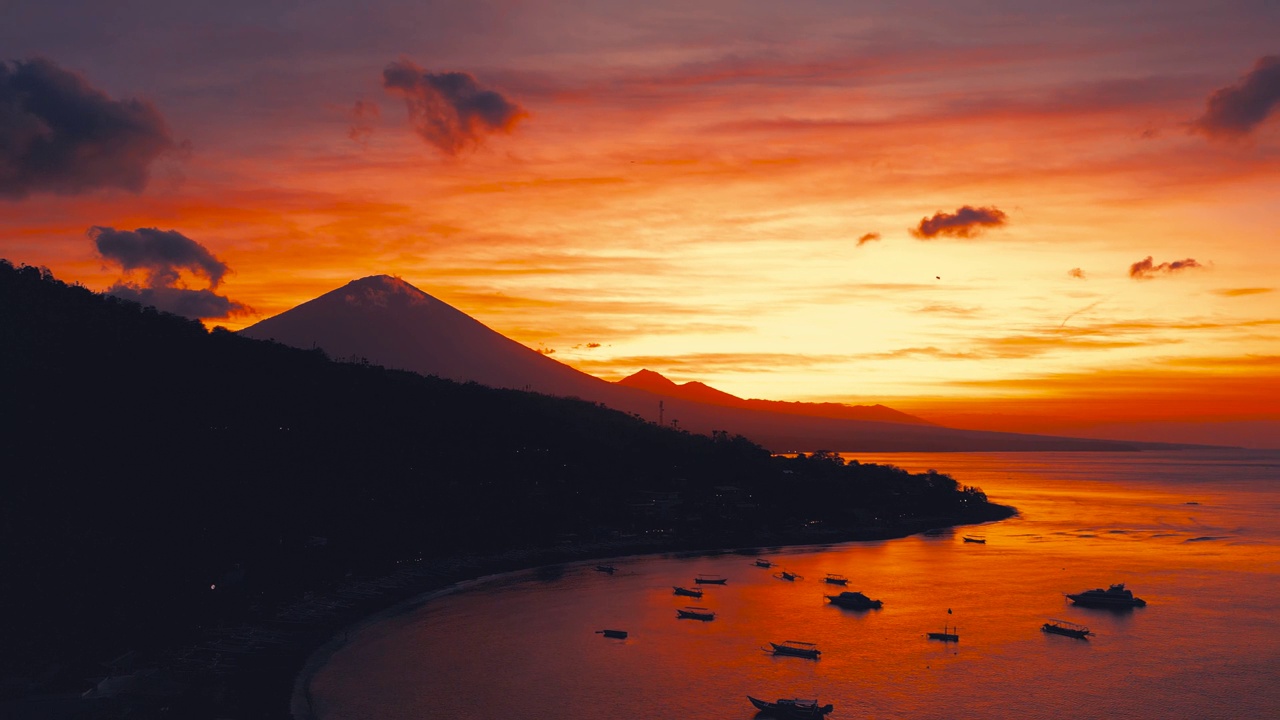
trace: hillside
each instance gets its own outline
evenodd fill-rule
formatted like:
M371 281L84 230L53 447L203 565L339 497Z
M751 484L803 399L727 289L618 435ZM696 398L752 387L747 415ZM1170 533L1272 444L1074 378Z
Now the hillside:
M900 533L966 519L1000 517L1003 511L944 475L913 475L888 467L847 465L829 456L783 460L738 436L707 437L666 428L587 402L455 382L326 358L323 353L252 340L55 280L47 271L0 262L0 367L6 426L0 436L6 479L0 490L0 589L6 602L0 696L55 690L78 692L105 660L128 652L153 658L226 622L268 617L279 604L347 578L377 576L408 560L533 547L555 548L582 538L656 537L673 549L801 541L821 527L824 539ZM677 512L654 515L639 501L656 493L680 498ZM739 501L724 503L727 486Z
M681 398L699 403L785 414L841 419L925 425L936 425L930 422L879 404L870 406L859 405L855 406L828 402L820 403L779 401L760 399L744 399L711 387L699 381L692 381L678 384L656 372L644 369L617 381L618 385L644 390L668 397Z

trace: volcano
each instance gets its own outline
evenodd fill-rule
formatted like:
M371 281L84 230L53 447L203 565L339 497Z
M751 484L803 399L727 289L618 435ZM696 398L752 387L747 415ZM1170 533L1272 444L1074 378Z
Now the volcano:
M244 336L306 349L321 348L334 360L364 362L464 382L582 399L686 431L705 434L721 431L744 436L776 452L827 450L846 452L1021 450L1126 450L1136 446L1120 442L956 429L937 426L882 406L845 406L832 403L790 403L762 400L744 400L699 383L676 384L649 370L617 384L602 380L557 361L500 334L461 311L396 277L380 275L362 278L241 331Z

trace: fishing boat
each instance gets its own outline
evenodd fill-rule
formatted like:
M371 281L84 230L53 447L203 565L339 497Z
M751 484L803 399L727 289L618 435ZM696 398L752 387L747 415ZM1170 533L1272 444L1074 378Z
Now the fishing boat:
M763 568L770 568L775 564L770 561L763 559L757 559L753 562L755 566Z
M678 586L674 586L674 595L700 598L703 596L703 590L698 588L690 589Z
M823 596L833 605L848 609L855 609L860 610L881 608L883 604L881 600L877 599L873 600L862 593L857 591L847 591L834 596L828 595Z
M1082 625L1062 620L1052 619L1042 625L1041 630L1047 633L1062 635L1079 639L1085 639L1092 634L1088 628Z
M958 628L951 628L944 624L944 630L940 632L929 632L926 634L928 639L935 640L939 640L945 642L959 642Z
M603 629L605 630L596 631L596 634L601 634L607 638L611 638L624 639L628 637L628 632L623 630L609 629Z
M824 579L825 583L845 586L848 582L848 578L840 574L828 573Z
M695 578L694 582L698 584L716 584L723 585L727 583L727 578L719 575L714 575L700 574Z
M770 702L747 696L750 702L760 711L773 717L789 720L819 720L833 711L834 707L830 704L819 706L817 699L780 699L775 702Z
M968 536L963 536L962 540L966 543L986 544L986 540L983 538L979 538Z
M766 649L766 652L770 652L774 655L780 655L798 657L818 660L821 653L817 648L815 644L798 641L788 640L781 643L776 643L770 642L771 650Z
M715 616L714 612L710 610L693 606L686 606L685 608L677 609L677 617L680 619L694 619L704 621L709 621L714 620Z
M616 570L615 566L609 565L596 565L594 570L601 572L609 574L613 574Z
M804 579L796 573L784 570L774 575L775 578L788 581L794 581L797 579Z
M1066 595L1075 604L1087 607L1120 608L1142 607L1146 605L1146 601L1134 596L1130 590L1126 589L1123 583L1110 585L1106 590L1099 588Z

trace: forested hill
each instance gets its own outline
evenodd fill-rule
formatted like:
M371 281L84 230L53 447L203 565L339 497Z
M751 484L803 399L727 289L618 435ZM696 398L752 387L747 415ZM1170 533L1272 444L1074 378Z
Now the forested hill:
M947 516L986 500L940 475L914 476L889 468L847 466L830 458L782 460L741 438L699 436L664 428L585 402L453 382L359 364L330 362L323 354L250 339L57 281L47 271L0 262L0 383L4 480L0 488L0 578L7 650L0 676L68 665L68 647L86 655L139 645L281 599L347 573L374 574L402 558L491 550L658 530L691 543L768 537L813 523L842 528L907 516ZM678 511L656 516L636 509L658 492L679 498Z

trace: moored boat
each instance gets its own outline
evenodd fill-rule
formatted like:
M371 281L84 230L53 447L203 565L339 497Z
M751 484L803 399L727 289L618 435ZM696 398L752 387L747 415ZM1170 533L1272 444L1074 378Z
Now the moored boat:
M701 598L703 595L703 590L698 588L690 589L678 586L674 586L674 594L680 596L685 596L697 598Z
M770 561L763 559L756 559L753 564L758 567L765 568L770 568L775 564Z
M1075 604L1087 607L1120 608L1142 607L1146 605L1146 601L1134 596L1130 590L1126 589L1123 583L1110 585L1106 590L1099 588L1066 595Z
M800 720L819 719L832 712L834 708L831 704L819 706L817 699L780 699L775 702L770 702L747 696L750 702L760 711L777 718Z
M818 659L821 653L817 648L815 644L806 642L788 640L781 643L776 643L770 642L771 650L765 650L775 655L791 656L811 659Z
M693 606L689 606L676 610L678 619L694 619L704 621L710 621L715 619L715 613L710 610Z
M616 570L615 566L609 565L596 565L594 570L601 572L609 574L613 574Z
M848 582L848 578L840 574L828 573L824 579L825 583L845 586Z
M718 584L723 585L727 583L727 578L719 575L714 575L700 574L695 578L694 582L698 584Z
M774 575L775 578L788 581L794 581L797 579L804 579L796 573L784 570Z
M986 544L985 538L978 538L970 536L963 536L962 540L966 543Z
M959 642L958 628L951 628L944 624L944 630L940 632L930 632L926 633L928 639L935 640L939 640L945 642Z
M596 631L597 634L602 634L604 637L609 638L624 639L628 637L628 632L623 630L611 629L603 629L605 630Z
M847 591L834 596L828 595L823 596L833 605L848 609L878 609L882 607L883 603L880 599L871 599L863 593L856 591Z
M1082 625L1062 620L1052 619L1042 625L1041 630L1047 633L1062 635L1079 639L1085 639L1092 634L1088 628Z

